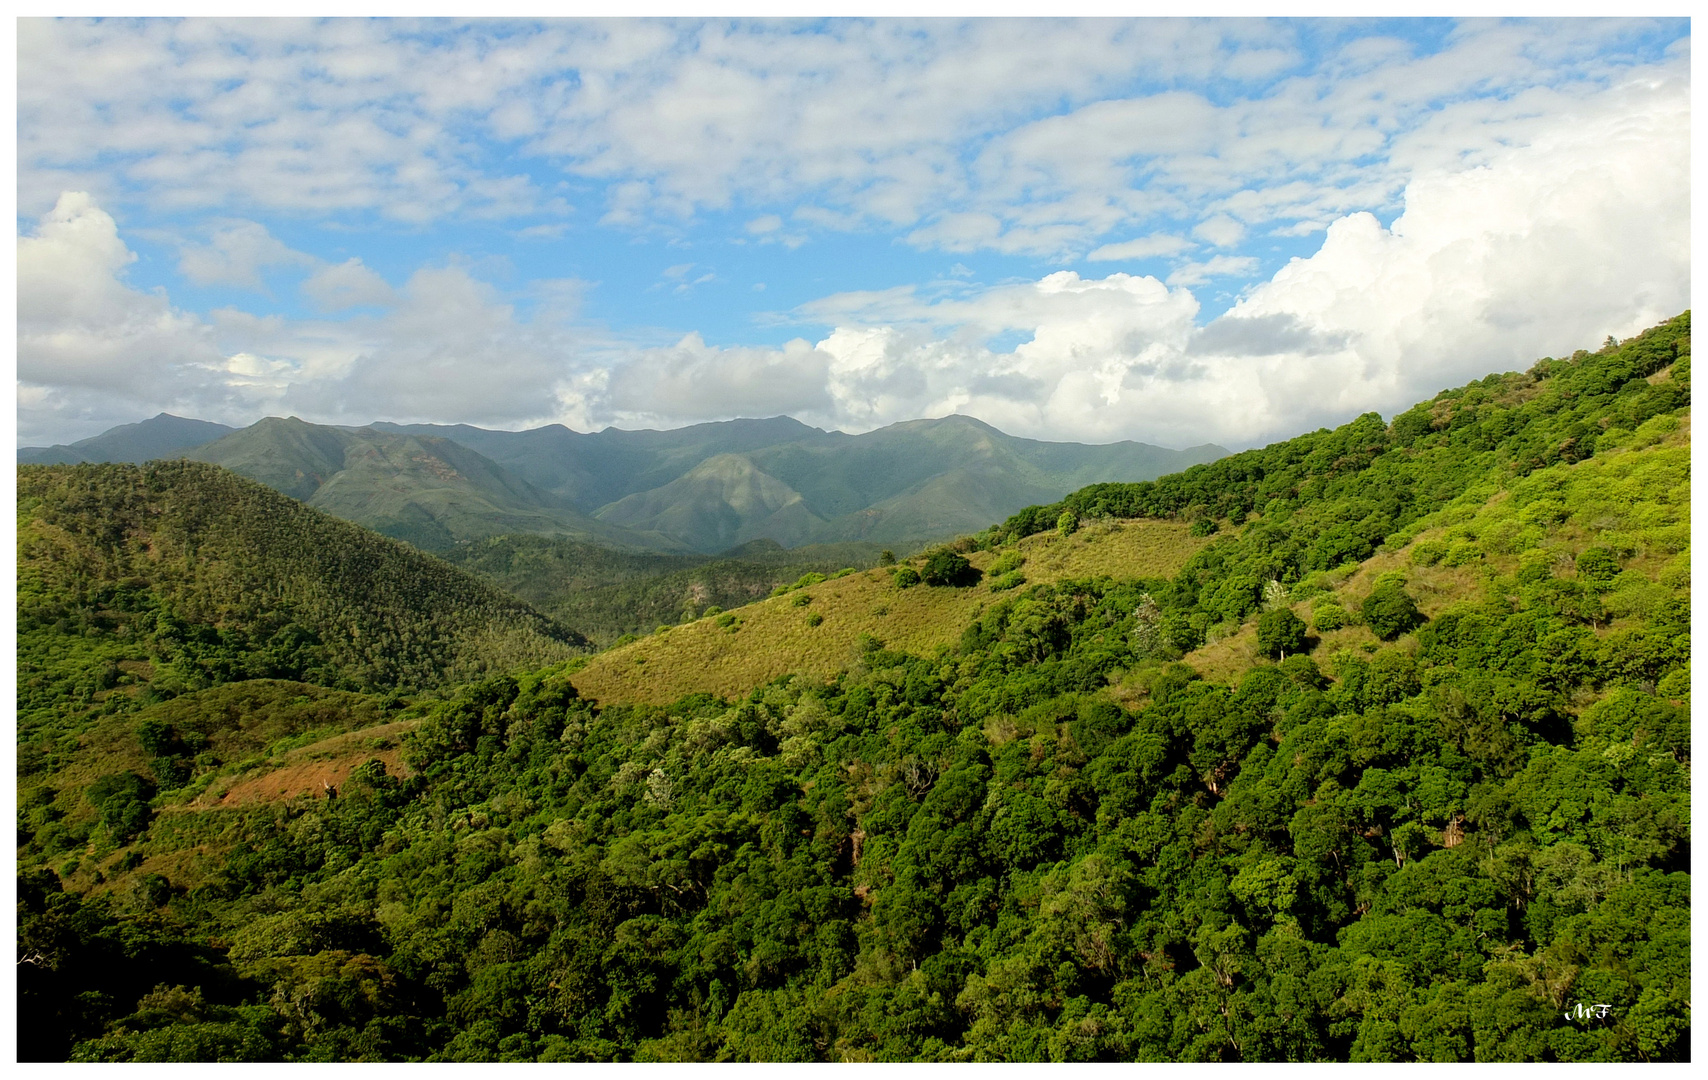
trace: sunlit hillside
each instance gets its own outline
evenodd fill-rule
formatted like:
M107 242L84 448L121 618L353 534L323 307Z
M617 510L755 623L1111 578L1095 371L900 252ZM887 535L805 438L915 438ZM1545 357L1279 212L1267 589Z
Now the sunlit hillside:
M706 692L728 697L742 696L757 685L787 673L822 679L856 663L872 638L891 649L924 655L956 642L967 624L1007 592L993 592L989 573L970 587L895 586L890 570L876 569L829 580L725 613L668 629L596 657L572 679L581 694L602 702L667 703L689 693ZM982 573L1013 549L1026 558L1018 571L1028 584L1106 575L1119 578L1172 576L1207 539L1191 537L1186 523L1158 521L1090 522L1070 536L1040 533L1001 550L969 553L967 559Z

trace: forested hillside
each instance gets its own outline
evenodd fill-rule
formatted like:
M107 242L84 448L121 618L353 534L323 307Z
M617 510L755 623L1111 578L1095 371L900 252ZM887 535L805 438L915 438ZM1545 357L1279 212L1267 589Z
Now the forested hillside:
M1095 485L872 580L899 600L925 590L965 620L940 648L911 654L869 633L840 671L783 676L727 699L700 692L661 706L624 699L620 678L577 692L578 662L485 678L442 698L295 705L274 689L267 735L220 735L224 704L192 694L101 730L20 783L20 1031L25 1058L96 1060L715 1060L1686 1061L1690 1036L1689 315L1630 340L1447 392L1385 424L1374 416L1141 485ZM1024 580L1044 551L1096 552L1083 533L1134 528L1102 519L1152 516L1199 541L1167 568ZM371 738L374 756L329 793L226 805L211 796L295 761L291 731L335 757ZM151 749L228 737L197 779L161 774ZM795 640L739 618L696 626L785 657ZM797 588L768 602L806 627L834 581ZM270 756L220 763L267 740Z
M181 455L225 467L336 516L431 551L506 533L533 533L595 540L609 545L644 550L670 545L596 521L468 448L443 438L310 424L298 418L269 418Z
M569 657L587 642L507 595L407 546L308 508L274 491L213 466L178 461L147 464L19 467L18 634L20 746L28 750L78 730L85 716L127 711L152 701L234 680L272 676L360 690L422 689Z

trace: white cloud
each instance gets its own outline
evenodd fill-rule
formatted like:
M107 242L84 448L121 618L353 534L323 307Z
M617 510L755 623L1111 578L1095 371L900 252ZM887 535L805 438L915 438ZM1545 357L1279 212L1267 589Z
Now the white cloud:
M769 214L758 217L747 222L744 229L750 234L757 236L776 232L781 229L783 223L781 217L775 214Z
M1129 241L1101 246L1090 252L1086 257L1088 261L1134 261L1163 256L1176 255L1195 246L1191 241L1177 235L1159 233Z
M213 229L207 244L184 243L180 245L180 272L191 281L203 285L232 285L263 291L262 271L277 266L312 267L318 262L313 256L292 249L271 235L264 225L250 221L241 221Z
M259 207L321 217L370 212L404 222L567 213L550 174L604 183L605 222L635 228L739 207L768 227L776 205L795 204L792 220L821 229L898 228L921 246L1064 257L1114 232L1187 227L1206 218L1271 231L1393 205L1410 177L1466 155L1497 153L1584 96L1647 74L1634 63L1649 22L1568 20L1456 25L1433 52L1349 24L1139 20L844 21L820 27L791 22L664 21L418 24L401 21L24 20L19 23L19 189L27 213L46 208L68 180L164 207ZM1681 74L1689 64L1682 48L1660 66Z
M542 293L530 316L463 267L426 267L394 291L358 261L318 268L303 290L325 309L388 304L383 311L313 321L222 310L200 319L125 281L132 256L112 219L87 196L65 195L18 246L20 422L42 429L55 414L86 419L120 396L153 410L186 401L213 420L264 407L348 422L378 417L479 422L668 423L780 412L851 429L960 410L1033 438L1251 445L1368 411L1394 412L1447 385L1637 331L1689 304L1689 84L1685 51L1647 69L1597 67L1581 50L1595 28L1570 24L1544 43L1533 33L1465 31L1439 56L1414 59L1393 43L1337 58L1349 73L1325 96L1320 72L1294 78L1225 115L1245 135L1144 165L1146 187L1179 192L1180 230L1219 219L1258 233L1294 232L1288 218L1326 227L1319 251L1256 283L1228 283L1242 298L1228 314L1199 330L1194 286L1256 272L1250 255L1228 250L1177 266L1166 282L1119 273L1091 280L1070 272L985 289L960 280L831 295L797 309L792 317L829 328L816 344L712 346L693 333L667 348L626 347L580 322L573 288ZM881 181L898 184L888 214L939 182L952 192L912 233L914 243L958 249L1074 250L1109 217L1161 213L1162 203L1121 202L1108 177L1134 184L1132 145L1084 147L1043 130L991 146L968 173L909 180L898 160ZM632 189L636 221L675 197L679 208L737 194L735 172L690 191L657 171ZM1498 61L1515 58L1531 75L1552 64L1583 79L1484 99L1464 90ZM848 148L835 133L816 136L788 168L741 182L786 191ZM1093 249L1091 258L1184 257L1191 241L1168 230ZM205 245L230 279L269 263L262 236ZM774 87L701 65L697 88L765 101ZM540 132L563 132L574 96L544 96L534 108ZM1115 134L1146 135L1142 108L1088 113ZM698 40L732 65L754 41L706 30ZM686 262L664 269L658 289L714 281L706 267ZM1036 206L994 198L1014 176L1050 196ZM867 31L847 26L844 38L815 41L792 65L844 48ZM1213 63L1217 50L1179 33L1180 65ZM613 33L612 47L663 49L670 34ZM632 103L664 100L641 86L581 87ZM831 205L868 208L866 196L820 178ZM885 116L922 140L940 128L900 109ZM574 122L609 134L615 113L596 109ZM1109 155L1089 162L1080 188L1068 151ZM731 115L759 130L772 121L738 106ZM1313 153L1330 164L1309 176L1296 175ZM1339 165L1377 153L1374 171ZM455 86L431 92L462 102Z
M768 416L783 413L817 413L827 409L826 375L832 358L799 338L779 348L710 348L698 334L690 334L669 348L644 350L612 368L596 408L628 424L676 423L747 416Z
M1193 235L1215 246L1224 248L1234 246L1246 236L1246 227L1226 214L1217 214L1194 227Z
M1258 261L1255 257L1218 255L1199 262L1186 262L1174 269L1166 280L1171 285L1196 286L1217 278L1249 275L1257 269Z
M396 302L396 294L380 275L364 265L360 258L352 257L343 263L324 265L302 283L302 292L322 311L334 311L356 306L387 306Z

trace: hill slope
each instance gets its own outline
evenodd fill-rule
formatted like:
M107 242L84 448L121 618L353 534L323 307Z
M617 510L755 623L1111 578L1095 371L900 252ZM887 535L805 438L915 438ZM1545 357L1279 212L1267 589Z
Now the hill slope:
M543 617L518 600L413 549L312 509L223 469L182 461L145 465L22 466L19 470L19 719L21 732L64 728L85 712L129 709L139 696L155 698L245 677L281 676L352 688L428 687L468 679L486 670L536 665L572 655L586 640Z

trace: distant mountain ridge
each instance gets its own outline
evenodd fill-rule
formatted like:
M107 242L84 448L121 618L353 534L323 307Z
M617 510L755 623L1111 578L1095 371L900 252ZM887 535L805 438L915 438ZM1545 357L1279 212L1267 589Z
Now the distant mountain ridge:
M25 447L18 451L18 464L140 463L144 461L177 456L183 452L204 445L236 430L225 425L202 420L179 417L163 412L150 419L113 428L99 435L70 444L59 444L48 447Z
M1103 445L1043 442L1010 436L970 416L908 421L859 435L819 430L787 417L725 421L669 430L577 432L558 424L516 433L458 425L376 423L362 428L316 425L294 418L269 418L240 431L209 424L212 439L197 445L168 446L191 436L176 426L149 442L151 425L195 423L164 416L109 433L114 448L167 446L161 454L220 464L324 510L425 548L438 549L501 534L543 534L635 550L713 553L757 539L789 546L860 541L902 545L972 531L1030 504L1049 502L1091 482L1148 480L1224 456L1228 451L1211 443L1178 451L1130 441ZM21 462L51 451L86 452L72 447L20 450Z

